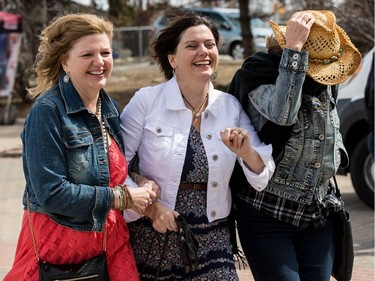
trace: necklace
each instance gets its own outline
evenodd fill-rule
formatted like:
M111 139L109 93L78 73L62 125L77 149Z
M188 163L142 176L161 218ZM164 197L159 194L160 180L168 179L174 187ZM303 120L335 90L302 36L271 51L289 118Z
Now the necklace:
M102 134L105 151L107 154L108 141L107 137L107 132L104 121L102 117L102 113L101 109L102 109L101 99L99 96L97 107L97 111L95 114L99 121L100 122Z
M200 117L200 113L199 112L201 108L202 108L206 101L208 97L208 92L206 95L202 103L198 108L197 110L193 107L183 94L182 92L181 94L183 98L191 108L194 112L194 122Z

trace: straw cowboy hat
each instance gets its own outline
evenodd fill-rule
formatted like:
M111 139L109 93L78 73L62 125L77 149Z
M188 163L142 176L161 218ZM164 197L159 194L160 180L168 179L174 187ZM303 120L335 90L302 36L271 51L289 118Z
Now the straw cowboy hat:
M336 16L330 11L324 10L318 11L310 10L305 12L311 13L315 17L315 21L311 28L309 36L303 47L303 49L309 52L309 60L307 72L316 82L326 85L334 85L342 83L350 77L357 69L361 62L361 54L353 44L350 39L342 28L336 24ZM286 26L280 26L271 20L269 22L276 39L281 48L285 48L286 41L285 36Z

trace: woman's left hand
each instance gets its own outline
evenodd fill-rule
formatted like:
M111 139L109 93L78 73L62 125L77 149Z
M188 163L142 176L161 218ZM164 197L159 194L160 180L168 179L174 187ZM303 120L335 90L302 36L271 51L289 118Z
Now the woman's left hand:
M252 149L250 141L247 130L239 128L225 128L220 132L222 141L231 151L235 153L240 157L242 156L240 155L245 155L251 152Z
M257 174L259 174L263 171L264 165L263 161L260 157L258 153L255 151L251 145L249 136L247 130L240 128L226 128L221 131L221 137L224 144L233 152L239 157L243 160L248 169L252 171Z

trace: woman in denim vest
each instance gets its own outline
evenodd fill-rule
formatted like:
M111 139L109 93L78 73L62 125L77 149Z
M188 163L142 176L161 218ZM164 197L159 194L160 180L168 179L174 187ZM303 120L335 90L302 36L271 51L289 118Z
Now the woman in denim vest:
M54 264L72 264L81 262L105 252L110 280L139 280L134 257L129 241L129 232L122 215L122 210L132 208L141 213L156 197L157 188L153 191L146 188L128 188L123 184L127 176L127 167L120 127L119 110L116 104L103 89L113 69L112 46L113 27L111 23L97 16L82 14L68 14L53 20L50 25L43 30L36 65L36 86L28 90L30 98L36 99L26 119L21 136L23 144L23 162L26 185L23 201L25 210L14 263L11 270L4 280L38 280L38 264L37 259ZM32 234L36 240L32 242Z
M294 14L288 21L285 27L269 21L274 33L267 41L268 53L257 53L247 59L235 75L228 91L240 99L262 140L273 145L276 170L266 188L259 192L252 189L243 180L240 170L236 168L231 180L231 188L240 187L235 193L239 237L254 277L258 281L277 280L282 281L316 280L329 281L331 273L334 253L333 228L333 214L342 208L342 202L337 198L330 182L340 165L346 165L348 159L339 131L339 122L336 106L337 85L343 82L353 74L361 62L361 56L346 34L336 23L335 15L329 11L302 11Z

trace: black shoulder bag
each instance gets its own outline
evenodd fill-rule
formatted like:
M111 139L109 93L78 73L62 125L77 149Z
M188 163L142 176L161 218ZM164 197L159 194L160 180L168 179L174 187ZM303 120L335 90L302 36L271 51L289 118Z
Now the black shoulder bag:
M30 203L29 196L27 193L27 202L28 216L29 224L35 252L38 261L39 267L39 281L68 280L88 280L92 281L96 280L101 281L109 281L106 258L105 251L106 253L106 240L107 232L105 227L103 242L103 253L80 263L74 264L52 264L41 260L39 254L38 247L37 247L32 225L30 213Z
M354 258L354 253L352 231L350 217L348 211L342 208L339 212L335 213L334 236L335 248L335 252L333 266L331 275L338 281L347 281L351 280ZM341 194L337 184L336 177L333 177L335 184L336 194L337 198L341 200Z

